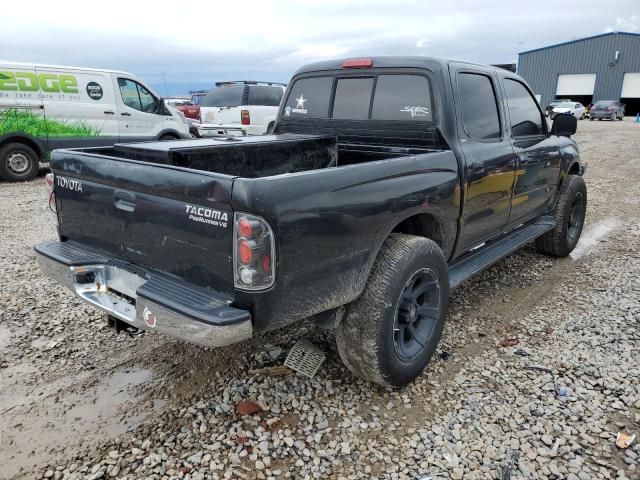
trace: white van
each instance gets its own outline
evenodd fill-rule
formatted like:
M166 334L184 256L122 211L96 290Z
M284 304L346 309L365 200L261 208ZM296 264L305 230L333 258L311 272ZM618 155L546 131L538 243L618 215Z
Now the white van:
M29 180L37 175L39 160L46 158L51 150L61 148L111 145L115 143L163 139L191 138L184 116L174 108L168 106L142 81L129 73L83 68L0 62L0 178L12 181Z

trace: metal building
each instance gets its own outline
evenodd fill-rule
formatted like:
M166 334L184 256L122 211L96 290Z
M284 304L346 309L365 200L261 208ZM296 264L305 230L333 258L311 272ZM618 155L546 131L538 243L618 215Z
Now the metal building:
M626 115L635 115L640 112L640 33L612 32L527 51L520 53L517 71L528 82L536 95L540 95L540 102L543 107L556 98L566 98L587 105L599 100L611 100L620 101L626 105Z

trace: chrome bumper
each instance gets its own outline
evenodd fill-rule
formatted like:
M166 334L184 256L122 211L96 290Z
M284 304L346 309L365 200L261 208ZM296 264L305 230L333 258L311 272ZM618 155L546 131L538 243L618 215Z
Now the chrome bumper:
M178 280L119 266L111 262L104 256L93 254L66 242L45 242L35 246L36 257L43 272L72 291L80 298L132 326L142 330L156 330L167 335L187 342L209 347L222 347L252 337L252 324L249 312L230 306L229 302L204 289L190 285ZM173 300L170 295L165 292L174 292Z
M221 137L236 136L243 137L247 135L246 128L240 126L236 126L209 124L201 124L197 126L198 132L201 136L205 138L214 137Z

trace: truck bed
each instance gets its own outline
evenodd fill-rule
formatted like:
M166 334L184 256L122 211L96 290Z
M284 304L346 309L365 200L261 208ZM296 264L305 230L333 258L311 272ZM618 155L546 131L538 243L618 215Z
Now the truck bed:
M354 144L338 144L336 136L326 135L287 134L247 137L236 137L209 139L197 139L185 141L165 141L138 143L117 144L112 147L77 149L73 151L102 155L115 159L126 159L187 168L235 177L258 178L290 173L314 170L425 153L432 150L425 148Z

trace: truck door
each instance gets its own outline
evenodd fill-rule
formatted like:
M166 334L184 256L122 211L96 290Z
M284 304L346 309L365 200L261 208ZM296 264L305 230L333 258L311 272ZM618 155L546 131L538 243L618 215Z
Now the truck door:
M456 118L459 142L464 156L465 181L464 188L464 204L462 208L459 248L465 250L490 238L501 232L506 225L509 217L512 191L515 173L515 157L512 145L504 129L504 108L498 100L499 89L496 76L492 71L475 67L471 69L464 65L452 65L452 79L457 112Z
M515 226L541 214L548 212L551 200L555 197L559 177L561 158L556 138L549 136L544 116L533 96L526 86L519 79L504 77L503 81L506 101L509 117L508 125L517 160L517 168L509 221L509 226Z
M160 134L164 127L164 110L158 98L139 82L121 75L114 74L114 78L118 109L119 128L120 140L124 142L138 141L154 139Z

